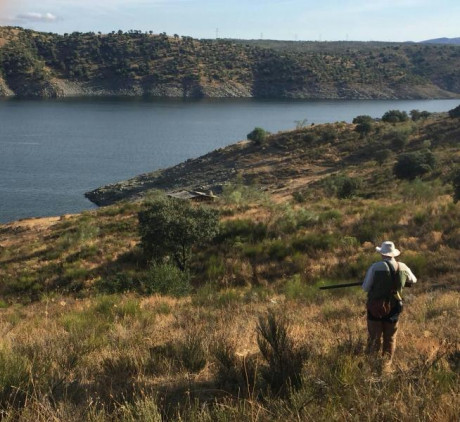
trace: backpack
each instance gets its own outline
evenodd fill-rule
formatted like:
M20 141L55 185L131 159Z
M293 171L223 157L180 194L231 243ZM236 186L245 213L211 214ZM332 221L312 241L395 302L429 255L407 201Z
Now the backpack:
M385 261L383 261L389 269L392 279L392 284L389 296L385 298L381 299L376 299L372 300L367 303L367 309L371 316L377 319L381 319L390 316L390 313L395 313L399 314L402 310L402 302L396 298L398 285L399 271L399 266L396 272L393 267ZM397 312L392 312L393 309ZM397 309L393 308L397 307Z

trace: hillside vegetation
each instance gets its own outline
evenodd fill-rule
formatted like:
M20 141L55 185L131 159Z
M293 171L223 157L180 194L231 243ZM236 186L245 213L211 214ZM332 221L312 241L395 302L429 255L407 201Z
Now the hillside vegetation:
M198 40L186 37L130 31L126 33L120 31L107 34L86 33L58 34L42 33L15 27L0 27L0 95L15 95L25 97L52 97L86 95L140 95L182 97L249 97L322 98L446 98L460 95L460 77L457 70L460 64L460 47L452 45L340 42L296 42L217 40Z
M453 200L460 195L459 163L460 119L453 113L391 123L358 117L355 124L338 123L300 128L225 148L167 171L182 172L180 183L189 184L198 173L185 173L199 167L205 176L212 167L218 172L234 163L236 167L215 203L192 206L200 217L219 215L218 235L211 226L204 231L211 239L193 247L187 264L177 269L162 229L164 221L184 219L187 236L197 220L192 214L176 215L161 191L149 188L138 201L126 200L78 215L20 221L0 226L0 415L4 421L158 421L165 420L210 421L348 420L455 421L460 413L459 289L460 205ZM365 354L365 295L359 287L327 292L317 290L320 285L361 280L370 264L378 258L374 245L391 238L403 252L401 258L420 279L416 286L405 291L406 304L401 323L393 373L381 373L381 361ZM147 217L156 210L164 213L152 226ZM400 162L406 163L404 173L397 170ZM392 112L385 117L390 120L401 113ZM145 240L155 247L145 248Z

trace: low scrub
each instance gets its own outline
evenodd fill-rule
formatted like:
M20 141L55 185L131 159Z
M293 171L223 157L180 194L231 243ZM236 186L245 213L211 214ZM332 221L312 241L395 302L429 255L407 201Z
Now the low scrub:
M306 350L301 348L293 342L288 332L289 326L285 319L270 312L265 316L259 318L257 328L257 341L261 354L266 362L266 366L262 368L262 375L268 384L272 392L277 395L286 395L291 388L296 389L300 387L302 382L302 370L303 364L307 356Z

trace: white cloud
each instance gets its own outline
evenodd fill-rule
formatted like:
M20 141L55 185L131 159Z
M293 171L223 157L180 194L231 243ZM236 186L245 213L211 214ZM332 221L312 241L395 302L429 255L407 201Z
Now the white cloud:
M45 13L27 12L29 13L24 13L16 15L14 19L14 20L22 22L53 22L57 20L57 16L49 12Z

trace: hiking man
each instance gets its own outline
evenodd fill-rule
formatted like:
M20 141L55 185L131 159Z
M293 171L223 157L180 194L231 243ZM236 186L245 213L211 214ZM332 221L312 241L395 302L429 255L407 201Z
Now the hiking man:
M408 266L401 262L397 262L395 258L400 255L400 251L396 249L394 243L389 241L384 241L380 247L376 247L376 251L382 255L382 260L371 265L366 274L362 287L368 294L367 307L368 347L368 352L373 353L380 353L381 341L383 336L383 353L388 369L391 365L392 360L396 345L396 335L398 327L398 319L402 309L402 291L405 286L409 287L418 280Z

